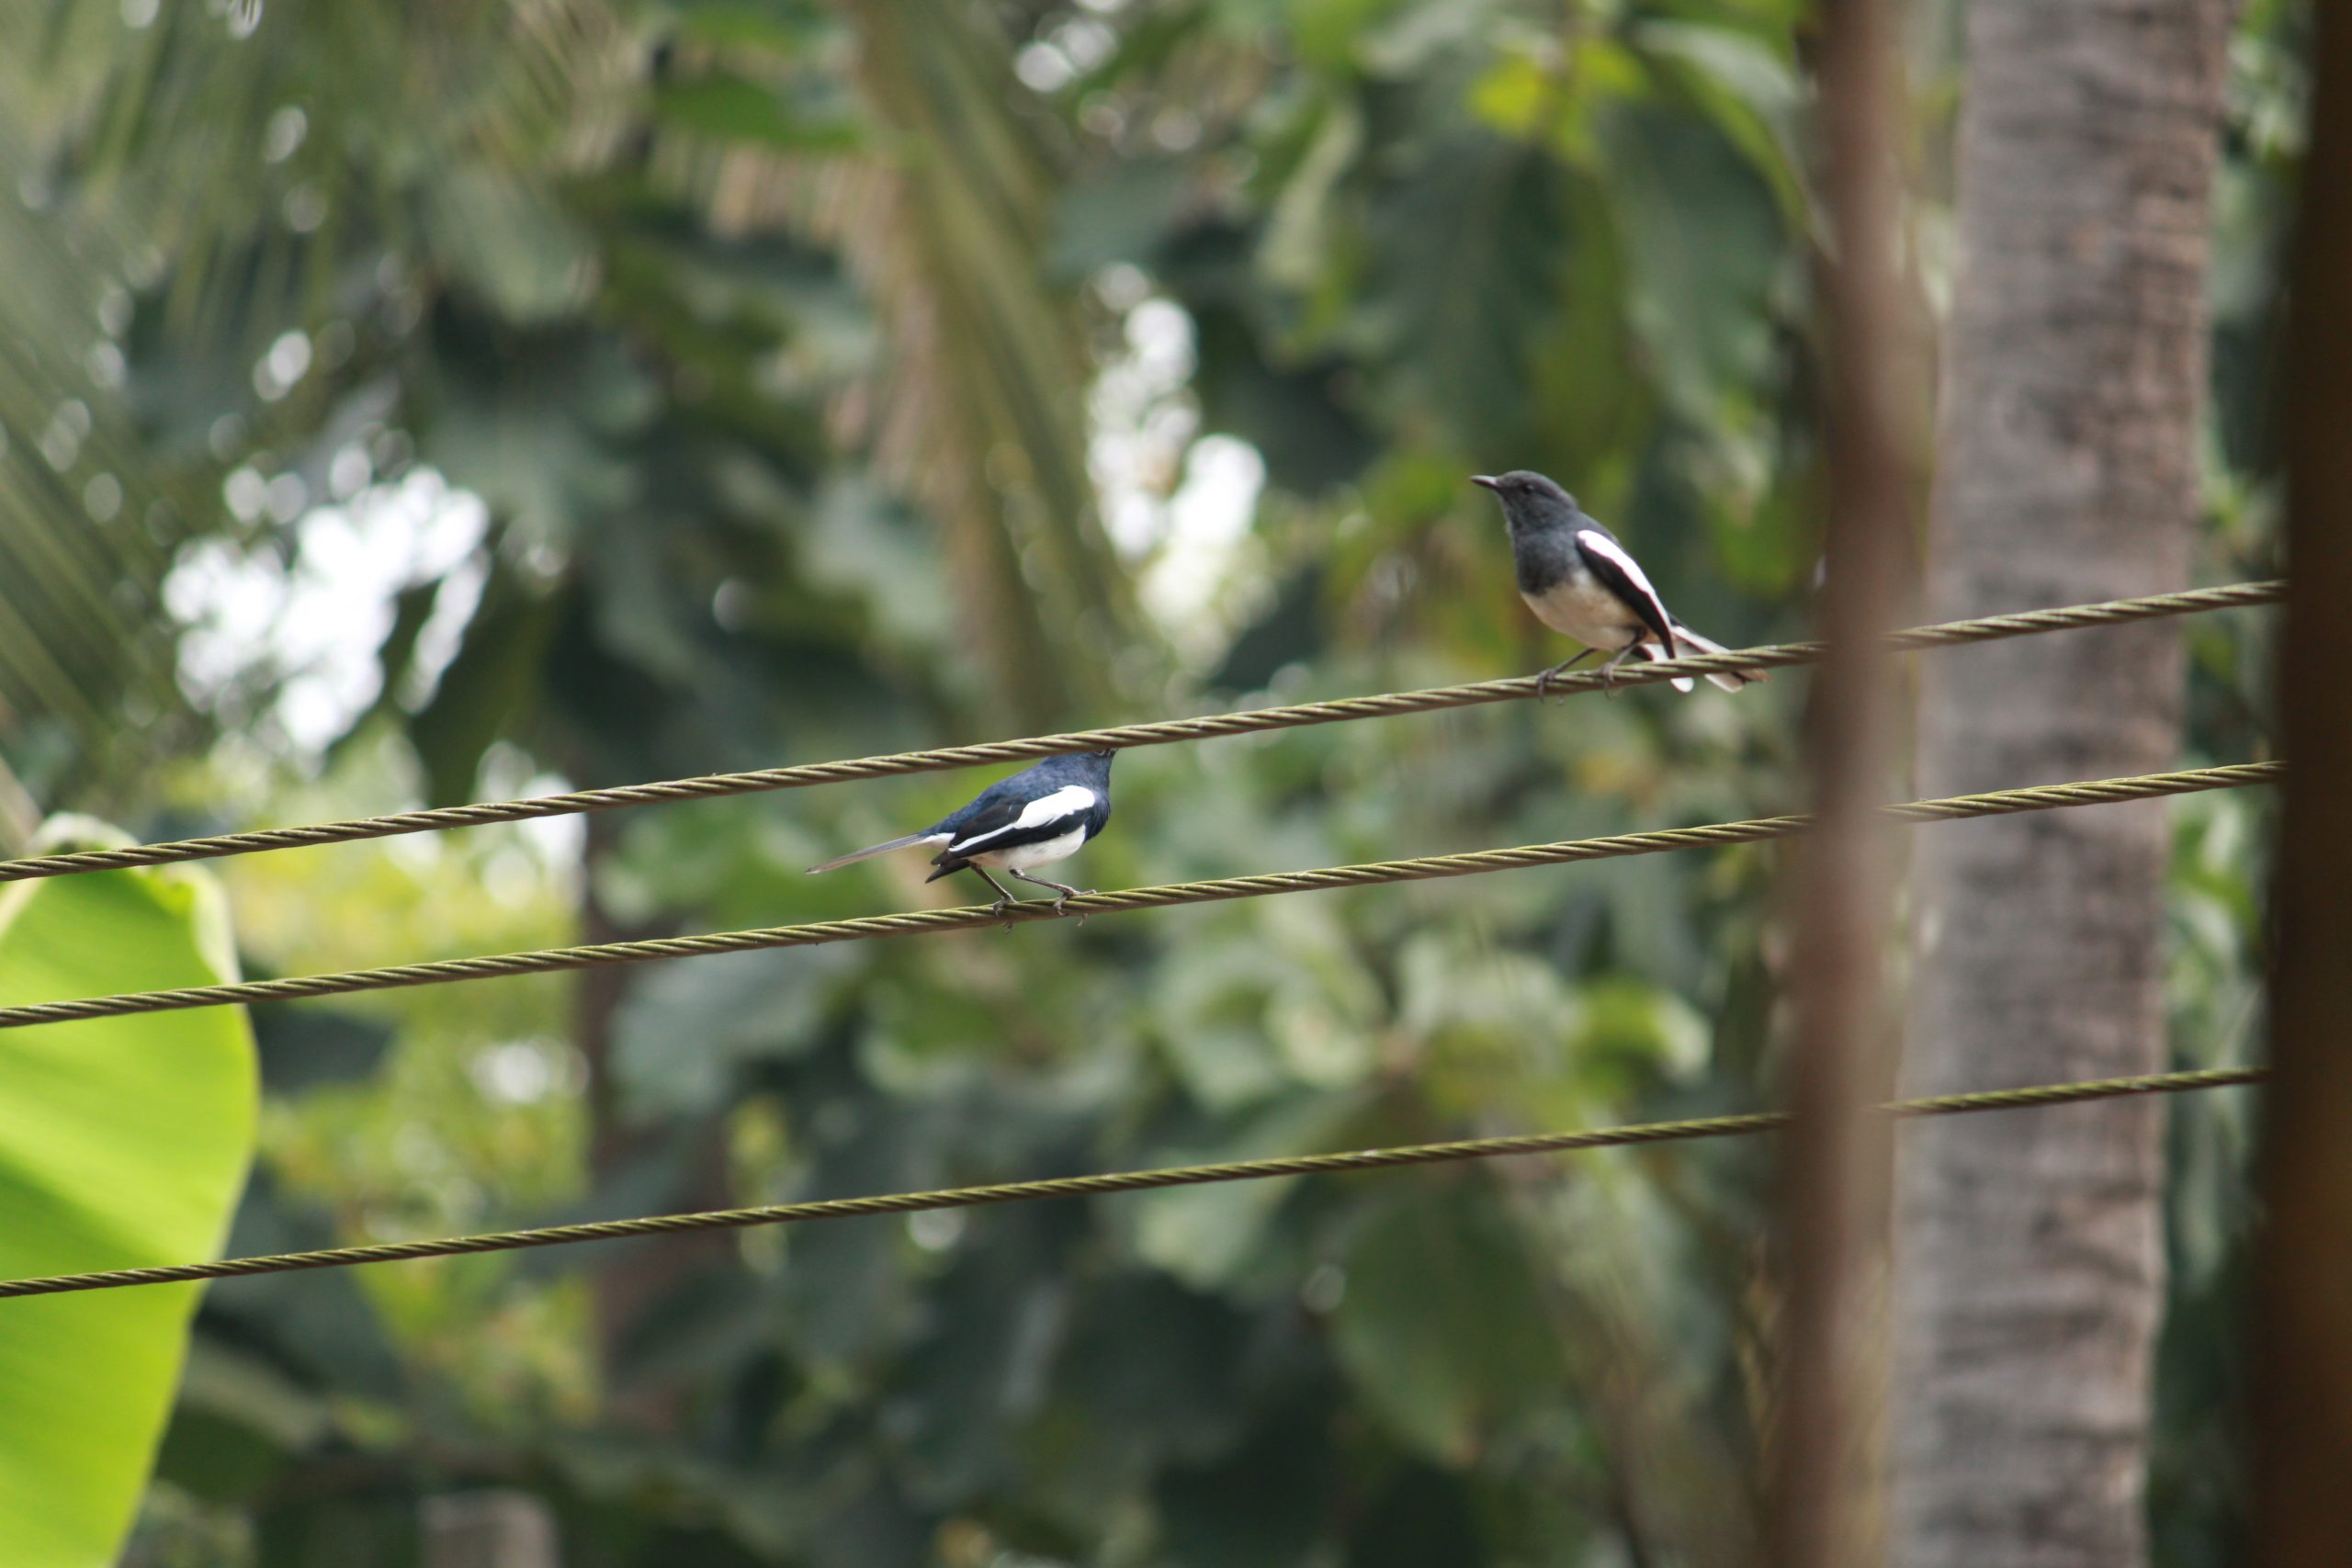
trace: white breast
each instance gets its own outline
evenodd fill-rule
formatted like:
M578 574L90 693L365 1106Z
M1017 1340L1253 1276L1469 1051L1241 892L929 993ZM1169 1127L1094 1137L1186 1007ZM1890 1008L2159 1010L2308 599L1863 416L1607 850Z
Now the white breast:
M1611 652L1623 647L1643 625L1634 612L1588 571L1578 570L1538 594L1522 592L1522 598L1542 623L1553 630Z
M1074 853L1085 841L1084 825L1080 823L1057 838L999 851L983 851L968 857L973 863L992 868L1024 871L1058 862Z

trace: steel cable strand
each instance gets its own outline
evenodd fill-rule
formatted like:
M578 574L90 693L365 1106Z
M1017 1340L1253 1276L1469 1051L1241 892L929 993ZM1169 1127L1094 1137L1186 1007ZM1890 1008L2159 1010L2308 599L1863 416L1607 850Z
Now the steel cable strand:
M1475 1159L1705 1139L1770 1132L1788 1124L1782 1112L1759 1112L1577 1132L1527 1134L1045 1179L934 1190L661 1215L435 1239L377 1244L195 1263L0 1280L0 1298L44 1295L346 1267L717 1230L1128 1192L1172 1187L1370 1170ZM2041 1107L2088 1100L2252 1085L2267 1077L2265 1068L2240 1066L2033 1086L1910 1100L1882 1107L1882 1112L1905 1119Z
M251 853L812 786L817 784L1017 761L1101 749L1131 749L1525 699L1537 694L1536 679L1529 676L986 743L588 790L556 795L431 808L342 821L0 861L0 883L179 863ZM1908 629L1889 639L1897 649L1920 650L2278 602L2284 582L2259 581L1984 617ZM1821 644L1799 642L1622 668L1612 682L1621 688L1716 672L1803 665L1819 660ZM1608 689L1600 675L1586 671L1554 680L1549 690L1562 695Z
M196 1008L300 998L565 971L596 966L957 931L1296 893L1464 876L1500 871L1781 839L1805 829L1811 818L1791 815L1396 861L1141 887L1072 897L1062 911L1046 900L1015 905L1002 916L986 905L922 910L788 926L452 959L360 970L30 1004L0 1009L0 1029ZM2285 763L2271 761L2030 787L1906 803L1886 808L1897 820L1921 822L1955 820L2265 784L2283 776Z

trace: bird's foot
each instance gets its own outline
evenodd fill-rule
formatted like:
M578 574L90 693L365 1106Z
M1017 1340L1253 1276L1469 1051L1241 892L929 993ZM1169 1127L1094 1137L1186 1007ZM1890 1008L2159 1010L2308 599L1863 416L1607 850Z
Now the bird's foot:
M998 898L991 906L991 915L1001 920L1001 930L1010 931L1015 923L1011 918L1010 909L1017 901L1009 895Z
M1602 665L1598 671L1606 697L1613 698L1617 682L1616 672L1619 667L1637 650L1638 643L1623 649Z
M1571 670L1592 653L1592 649L1589 648L1573 657L1540 672L1537 677L1536 693L1539 702L1546 699L1553 681Z
M1053 905L1056 915L1060 916L1066 912L1066 907L1070 898L1077 897L1090 897L1099 890L1093 889L1077 889L1065 887L1061 889ZM1075 916L1078 924L1084 925L1088 913L1081 910Z

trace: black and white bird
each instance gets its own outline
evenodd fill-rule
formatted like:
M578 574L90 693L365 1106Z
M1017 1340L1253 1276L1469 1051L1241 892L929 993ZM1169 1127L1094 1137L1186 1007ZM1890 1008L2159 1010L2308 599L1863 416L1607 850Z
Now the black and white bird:
M1107 750L1050 758L993 784L964 807L921 831L868 847L809 869L812 875L907 847L941 845L929 883L969 867L1000 895L993 908L1001 915L1018 899L989 873L991 868L1004 871L1018 879L1057 891L1056 912L1081 890L1029 874L1032 870L1067 859L1102 829L1110 816L1109 773L1115 752Z
M1690 652L1723 653L1723 646L1696 633L1671 615L1641 567L1611 532L1585 513L1572 495L1545 475L1519 469L1498 476L1474 475L1474 482L1496 492L1508 523L1520 594L1544 626L1588 644L1586 650L1539 675L1539 696L1553 679L1598 650L1612 654L1600 671L1606 679L1628 658L1658 662ZM1760 670L1710 673L1704 678L1727 692L1767 678ZM1685 694L1695 688L1690 678L1674 678L1673 686Z

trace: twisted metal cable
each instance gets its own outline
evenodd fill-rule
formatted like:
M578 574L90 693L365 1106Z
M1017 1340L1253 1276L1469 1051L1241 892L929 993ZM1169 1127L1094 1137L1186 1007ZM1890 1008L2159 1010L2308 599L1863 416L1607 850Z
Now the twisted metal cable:
M1524 699L1538 694L1532 676L1087 730L1048 736L597 789L539 797L432 808L310 826L265 829L136 846L0 861L0 883L137 867L609 810L622 807L792 789L822 784L1023 761L1102 749L1127 749ZM1919 650L2279 602L2284 581L2268 581L1977 618L1922 626L1894 634L1889 642L1898 650ZM1802 665L1818 660L1823 645L1808 641L1624 667L1612 682L1621 688L1720 672ZM1563 694L1604 689L1610 683L1595 672L1555 678L1548 689Z
M439 1239L367 1245L208 1262L0 1280L0 1299L298 1271L666 1235L1126 1192L1172 1187L1378 1169L1443 1162L1749 1134L1784 1128L1790 1120L1783 1112L1760 1112L1577 1132L1515 1135L685 1213L554 1226ZM1914 1099L1880 1107L1881 1112L1905 1120L2255 1084L2267 1077L2267 1067L2204 1069Z
M1784 816L1396 861L1141 887L1071 897L1065 910L1045 900L1014 905L1001 916L987 905L940 908L806 924L444 960L412 964L0 1008L0 1028L557 972L604 965L921 934L1303 892L1454 877L1507 870L1786 838L1806 829L1810 816ZM2271 761L2022 788L1907 803L1884 808L1900 822L1929 822L1995 816L2262 784L2282 776L2285 763Z

